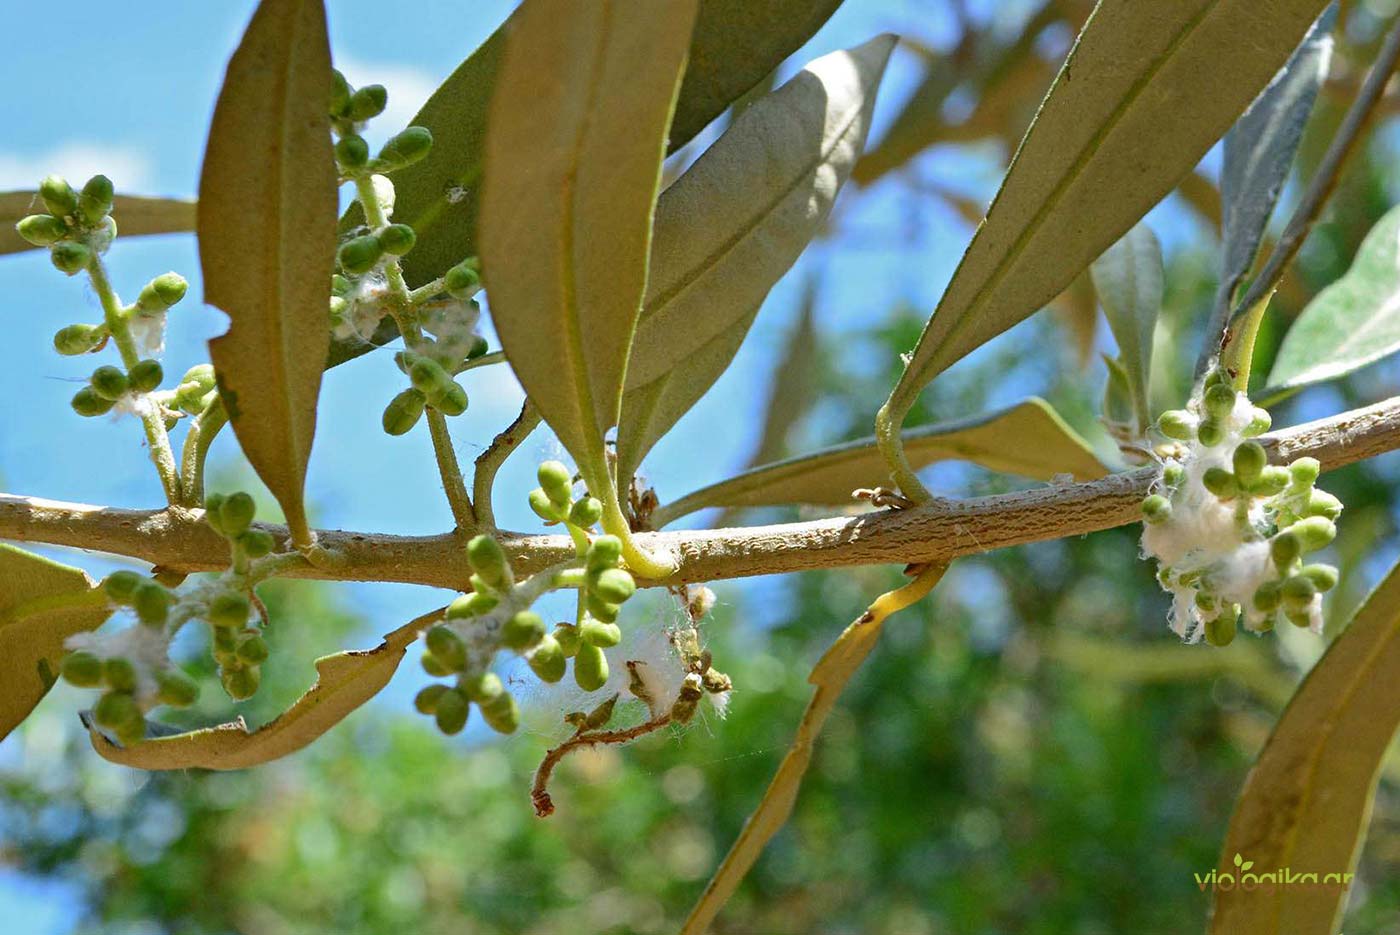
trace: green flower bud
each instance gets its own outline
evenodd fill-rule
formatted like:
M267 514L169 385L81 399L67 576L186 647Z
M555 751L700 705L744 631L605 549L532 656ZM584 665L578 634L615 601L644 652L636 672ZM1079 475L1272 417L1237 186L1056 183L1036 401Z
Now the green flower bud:
M589 613L598 620L607 623L613 623L617 618L619 610L617 605L606 602L592 593L586 593L585 598L585 605Z
M1150 524L1160 524L1170 519L1172 511L1171 505L1166 497L1159 495L1150 495L1142 501L1141 510L1144 521Z
M575 656L580 645L581 638L578 628L572 624L560 623L555 626L552 636L559 645L565 657L570 658Z
M210 527L221 534L226 534L220 519L221 509L225 498L223 494L214 493L207 496L204 503L205 521Z
M338 69L333 71L331 92L328 104L328 111L331 117L345 117L349 116L351 97L353 92L345 76Z
M616 623L599 621L587 615L579 627L579 635L582 641L589 643L600 648L612 648L621 642L621 630Z
M387 103L387 90L381 85L375 84L362 87L352 93L349 102L348 116L356 122L361 122L374 117L382 113Z
M592 643L585 641L581 642L574 660L574 676L579 687L588 692L598 690L607 682L609 674L608 662L602 649Z
M248 620L251 609L251 604L247 596L242 593L234 591L224 591L215 596L210 602L206 618L211 625L219 627L241 628Z
M383 252L379 239L372 233L352 238L340 246L337 253L337 259L341 268L352 275L360 275L373 269L380 259Z
M86 324L72 324L56 332L53 339L53 346L58 353L65 356L75 356L91 352L102 344L107 339L107 331L105 327Z
M1308 609L1317 593L1317 589L1311 578L1298 574L1290 577L1283 582L1281 590L1282 604L1287 611L1303 611Z
M569 522L576 527L587 529L591 527L601 519L603 510L601 502L595 498L588 496L577 500L570 511Z
M337 142L334 149L335 157L340 166L346 169L353 170L363 168L368 162L370 153L368 145L362 137L356 134L351 134L344 137Z
M48 214L37 214L22 218L15 226L15 230L24 240L37 247L48 246L60 240L68 234L67 227L61 219Z
M1322 516L1314 516L1300 520L1289 527L1289 531L1299 538L1303 552L1312 552L1323 548L1335 538L1336 532L1336 526L1332 521Z
M425 396L430 398L441 393L452 384L452 379L441 365L428 357L418 357L409 365L408 375L414 387Z
M474 572L490 585L494 587L506 585L510 581L509 564L506 554L497 541L490 535L483 534L473 537L467 544L468 561Z
M128 570L120 570L110 574L103 580L103 588L108 598L113 602L120 605L126 605L131 601L135 592L144 580L138 573Z
M100 226L113 207L114 191L112 182L105 176L100 174L92 177L84 186L78 197L77 208L77 216L84 225L95 228Z
M1225 383L1217 383L1206 390L1203 399L1204 408L1210 417L1216 420L1224 420L1230 416L1235 406L1237 394L1233 388Z
M240 535L249 528L255 516L256 510L255 500L245 492L240 491L226 496L219 509L221 528L228 537L232 538Z
M1272 420L1268 411L1258 407L1253 407L1251 419L1242 430L1242 435L1246 438L1253 438L1265 433L1271 428Z
M114 402L101 396L91 387L84 387L77 392L70 401L70 405L77 414L84 417L93 417L105 414L113 408Z
M611 535L601 535L594 538L590 544L585 557L586 566L589 572L597 573L605 569L617 566L621 558L622 544L618 537Z
M1289 480L1288 470L1280 466L1267 466L1262 469L1258 480L1250 486L1251 493L1263 496L1272 496L1283 491L1288 486Z
M1239 484L1234 474L1229 471L1219 467L1210 467L1202 474L1202 482L1204 487L1215 496L1222 499L1229 499L1235 497L1239 492Z
M1214 593L1202 590L1196 593L1194 599L1195 605L1201 610L1207 612L1213 612L1218 608L1219 604L1218 598Z
M1197 439L1204 447L1212 447L1220 443L1224 437L1224 428L1219 422L1213 419L1205 419L1198 424L1197 431Z
M1310 581L1318 592L1326 592L1335 587L1338 581L1338 572L1336 568L1325 564L1310 564L1305 566L1299 571L1298 575Z
M381 246L385 252L396 256L403 256L412 249L416 241L416 235L413 228L405 224L391 224L378 234Z
M1185 477L1185 469L1180 463L1172 462L1164 466L1162 477L1163 481L1168 487L1175 488L1179 486Z
M101 683L103 670L102 662L92 653L76 650L65 655L60 664L60 676L74 687L85 688L97 687Z
M128 693L134 692L138 683L138 678L134 665L126 658L114 657L103 660L102 667L103 680L107 686L115 692Z
M59 270L70 276L77 274L87 267L92 258L92 253L89 247L82 243L71 241L61 241L52 245L50 249L50 256L52 264Z
M455 735L463 730L468 719L470 708L467 698L457 689L448 689L436 698L433 712L437 726L446 735Z
M503 692L480 707L483 718L492 729L502 734L511 734L519 727L519 708L515 698L508 693Z
M545 623L539 615L526 609L515 614L503 623L501 634L502 643L508 648L519 651L525 650L537 644L545 635Z
M271 533L264 530L250 529L236 538L238 543L247 557L253 559L260 558L272 552L275 545L275 541Z
M421 664L424 671L429 675L435 677L445 677L454 674L449 667L430 651L425 651L421 658Z
M221 675L221 683L229 697L236 701L246 700L256 694L260 684L260 671L257 666L249 667L224 671Z
M444 684L431 684L420 690L415 697L414 706L421 714L428 715L434 714L438 702L444 694L451 690Z
M1226 646L1234 640L1237 628L1235 615L1228 612L1206 621L1204 625L1204 635L1207 642L1218 647Z
M1272 538L1270 548L1271 556L1280 573L1287 574L1292 565L1299 557L1303 550L1299 536L1290 531L1286 530L1277 534Z
M257 665L265 661L270 653L269 647L263 637L255 633L242 639L238 644L235 655L243 662L252 665Z
M555 505L562 509L566 508L572 503L572 475L564 464L555 460L548 460L539 465L537 475L540 486Z
M1321 466L1319 461L1315 458L1309 457L1301 457L1290 463L1288 469L1293 485L1299 488L1306 488L1312 486L1319 475Z
M631 575L626 571L620 568L608 568L599 572L592 582L592 591L601 599L613 604L622 604L635 593L636 585Z
M150 314L166 311L181 301L187 293L189 283L177 273L167 272L149 281L140 292L136 303L139 311Z
M543 681L551 684L559 682L564 676L567 666L566 656L557 640L551 635L545 633L527 658L527 662L534 673Z
M1247 487L1255 482L1259 478L1260 473L1267 464L1267 455L1262 445L1252 441L1241 443L1236 449L1233 456L1234 473L1242 486Z
M387 141L377 156L374 166L377 172L393 172L418 162L427 155L433 144L432 134L426 127L410 126Z
M142 720L142 714L136 701L129 694L114 691L102 694L93 708L93 719L101 726L114 730L124 726L133 720Z
M1266 582L1258 587L1253 596L1252 601L1255 608L1265 613L1271 613L1279 607L1282 599L1281 590L1282 582L1275 580Z
M468 407L469 402L466 390L453 380L443 392L430 399L433 407L444 415L450 417L458 416L465 412Z
M49 175L40 184L39 193L50 213L60 218L76 215L78 200L77 194L65 179L57 175Z
M222 664L229 663L235 663L237 659L236 651L237 647L238 632L237 628L214 628L211 637L211 642L216 659Z
M459 597L452 602L447 609L446 616L448 620L464 619L479 616L488 612L496 607L498 603L498 598L485 592L475 592Z
M1334 521L1341 513L1343 506L1340 500L1333 495L1324 491L1314 489L1310 494L1305 510L1305 516L1320 516Z
M390 402L384 411L382 419L382 425L385 432L393 436L400 436L412 429L422 415L426 402L423 394L413 388L397 394Z
M444 277L444 286L448 293L459 300L466 300L476 293L481 281L480 275L476 269L466 263L462 263L450 268Z
M1190 440L1194 435L1194 428L1195 418L1185 410L1169 410L1162 413L1158 419L1157 426L1162 435L1177 440Z
M485 704L501 695L504 691L504 686L499 677L495 673L487 671L462 679L461 688L470 700L479 704Z
M467 657L467 648L460 636L445 625L436 625L428 630L425 639L427 648L449 671L460 672L465 668Z
M194 680L182 672L172 669L158 671L155 675L158 690L157 699L159 703L175 707L187 707L195 702L199 695L199 686Z
M148 625L161 625L165 623L172 600L170 592L154 581L143 581L132 594L132 606L141 622Z
M466 354L466 360L473 360L485 355L489 351L489 346L485 338L479 335L474 336L472 344Z
M104 365L95 369L90 378L90 385L97 394L107 400L114 401L118 399L128 391L129 385L126 374L119 368L109 365Z
M133 391L140 393L145 393L153 391L158 388L163 379L163 371L159 361L152 359L139 360L127 374L127 379Z
M528 501L532 511L543 520L547 522L557 522L561 518L559 509L555 506L542 488L535 488L528 494Z
M345 296L349 294L353 287L349 280L345 277L339 274L332 274L331 279L331 291L333 295L340 296Z
M1285 610L1285 616L1291 623L1300 628L1309 628L1311 625L1311 615L1309 610Z

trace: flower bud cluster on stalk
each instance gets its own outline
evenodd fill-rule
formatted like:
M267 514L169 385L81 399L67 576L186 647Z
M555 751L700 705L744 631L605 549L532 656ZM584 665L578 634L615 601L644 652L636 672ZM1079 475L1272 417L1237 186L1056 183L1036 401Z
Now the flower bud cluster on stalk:
M1240 625L1256 633L1271 630L1280 618L1319 634L1323 628L1321 595L1337 584L1336 568L1307 558L1333 541L1342 504L1336 497L1315 487L1321 464L1313 457L1298 458L1286 466L1269 465L1266 450L1254 438L1270 429L1270 415L1232 387L1226 374L1217 370L1208 375L1186 409L1164 412L1156 425L1165 440L1161 472L1141 506L1144 520L1143 549L1159 563L1158 582L1173 595L1172 630L1191 643L1203 638L1217 647L1231 643Z

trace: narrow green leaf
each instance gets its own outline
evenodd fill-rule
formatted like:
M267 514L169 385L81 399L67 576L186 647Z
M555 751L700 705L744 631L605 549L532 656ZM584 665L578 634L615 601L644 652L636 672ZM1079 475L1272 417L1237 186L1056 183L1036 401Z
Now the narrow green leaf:
M1156 236L1145 223L1138 223L1090 265L1091 277L1119 349L1118 362L1126 379L1131 416L1136 418L1136 432L1145 432L1151 421L1148 398L1154 333L1164 294L1162 250Z
M251 464L278 499L298 545L310 541L303 500L304 477L314 435L321 374L329 345L328 285L334 262L337 183L329 130L330 60L322 0L262 0L230 64L213 118L200 183L198 231L206 301L230 314L231 329L209 343L220 391L234 431Z
M1225 137L1223 166L1220 183L1222 207L1222 276L1217 305L1230 305L1235 287L1252 267L1267 225L1285 183L1318 92L1327 76L1333 44L1331 33L1338 8L1334 1L1313 25L1293 55Z
M196 205L193 201L171 198L117 195L114 199L113 216L117 222L119 235L123 237L188 232L195 230ZM36 213L43 213L45 209L35 190L0 193L0 255L36 249L15 232L14 225L25 216Z
M1380 764L1400 724L1400 593L1400 569L1397 565L1371 595L1296 691L1246 780L1226 834L1219 871L1239 874L1234 855L1254 863L1254 873L1265 873L1285 867L1293 874L1317 873L1316 884L1326 883L1325 874L1351 874L1363 845ZM1216 935L1335 932L1340 919L1345 891L1334 878L1333 885L1281 885L1216 890L1211 928Z
M690 36L696 0L665 4L526 3L513 21L492 102L480 223L482 253L494 322L512 368L543 417L578 462L591 486L600 486L604 435L617 423L629 353L646 286L652 224L666 134Z
M758 440L750 466L773 462L787 456L789 449L788 438L796 425L817 401L821 378L821 345L815 322L816 282L813 278L806 284L798 312L798 319L786 340L783 354L774 367L768 399Z
M941 460L967 460L992 470L1048 481L1063 473L1079 481L1095 479L1108 473L1088 444L1042 399L1032 397L1005 409L972 419L933 425L907 431L904 437L909 460L916 469ZM694 492L657 510L653 517L658 527L707 506L749 507L791 504L850 505L852 490L888 484L888 472L874 438L865 438L764 466Z
M783 87L752 104L696 163L663 194L658 204L647 294L633 347L618 434L618 476L624 484L656 441L703 395L727 367L769 291L818 232L863 147L880 80L896 38L886 34L855 48L818 58Z
M59 663L65 653L64 642L70 635L98 628L111 613L103 599L95 604L67 603L63 600L93 591L94 583L85 572L0 542L0 740L25 719L57 679ZM55 607L42 609L42 601L58 599ZM15 612L27 604L21 616Z
M103 758L120 764L147 770L194 769L232 770L254 766L291 754L310 744L375 695L389 682L408 648L425 627L442 618L442 608L418 618L387 635L378 647L371 650L341 652L316 660L317 680L286 712L257 730L249 732L242 719L208 728L160 736L156 724L147 728L154 736L126 749L112 742L89 724L91 744Z
M1400 205L1387 212L1366 235L1347 274L1321 291L1301 313L1285 337L1268 378L1264 396L1338 378L1400 350Z
M1146 5L1128 0L1101 0L1089 19L1021 145L998 194L919 341L887 408L896 426L927 383L966 354L1040 309L1183 178L1283 64L1323 6L1325 0L1196 0Z

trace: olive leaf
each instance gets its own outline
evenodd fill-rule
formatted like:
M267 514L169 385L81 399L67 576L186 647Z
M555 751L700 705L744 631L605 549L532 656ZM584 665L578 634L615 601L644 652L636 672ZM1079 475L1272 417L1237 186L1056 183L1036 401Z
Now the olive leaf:
M815 60L787 84L749 106L711 148L661 196L657 209L647 295L633 345L617 438L618 478L624 485L651 447L706 392L731 361L768 292L818 232L863 147L880 80L896 37L883 35L847 51L835 52Z
M1338 378L1400 350L1400 205L1389 210L1367 234L1346 274L1323 290L1308 304L1286 334L1269 375L1263 398L1273 398L1308 385Z
M25 719L57 679L60 661L65 653L64 641L73 634L97 629L111 614L104 597L84 571L0 542L0 740ZM91 595L92 599L84 602L83 595Z
M173 198L116 195L112 215L118 225L119 235L123 237L188 232L195 230L196 206L193 201ZM20 219L31 214L44 212L45 208L36 191L0 192L0 255L37 249L17 234L13 227Z
M1282 65L1324 5L1324 0L1284 0L1264 6L1253 0L1195 0L1146 6L1126 0L1101 0L1086 24L1014 158L1000 190L927 325L886 407L896 427L926 384L966 354L1040 309L1186 175Z
M1317 884L1327 875L1353 872L1365 835L1380 764L1400 724L1400 579L1398 564L1374 591L1295 692L1249 774L1230 822L1222 850L1222 869L1228 869L1232 854L1240 854L1264 868L1287 867L1294 874L1317 872ZM1216 889L1211 931L1217 933L1334 932L1340 918L1344 890L1339 884Z
M414 248L401 262L410 283L428 282L477 250L477 228L489 101L498 78L507 36L526 12L520 8L447 78L411 121L432 131L435 145L428 158L395 174L396 220L413 225L418 237ZM760 5L747 0L701 0L690 42L687 65L670 128L668 151L673 153L774 70L821 27L840 4L840 0L768 0ZM359 340L334 342L332 364L355 356L398 335L391 322L368 343ZM363 223L363 214L353 205L340 222L343 230ZM547 0L529 0L521 6L548 5Z
M942 460L968 460L997 471L1048 481L1062 473L1080 481L1103 477L1107 472L1086 441L1072 429L1046 401L1033 397L1002 410L967 420L931 425L904 432L906 451L915 469ZM887 484L887 469L874 438L865 438L760 467L692 493L663 506L652 515L657 528L696 510L714 506L747 507L792 504L850 505L852 490Z
M593 490L605 489L604 435L617 423L629 353L646 286L652 224L668 125L689 41L696 0L631 6L624 12L605 4L528 2L516 15L506 46L491 107L480 221L481 246L494 323L512 368L543 417L576 460Z
M1118 364L1126 381L1131 417L1135 418L1137 433L1145 431L1151 422L1148 393L1149 388L1154 334L1164 295L1162 250L1156 236L1145 223L1138 223L1092 263L1090 269L1094 286L1119 349ZM1121 422L1121 414L1111 416Z
M347 651L316 659L317 680L286 712L254 731L249 731L241 717L228 723L192 731L160 735L166 728L148 723L148 739L128 748L111 742L92 725L88 725L93 748L106 760L144 770L198 769L228 770L255 766L291 754L313 742L378 693L391 679L409 646L425 628L442 618L441 608L420 617L386 635L378 648L362 651Z
M213 117L200 183L198 231L206 301L229 313L230 331L209 342L219 388L232 427L250 463L280 502L297 545L307 544L310 538L303 500L304 479L315 430L317 396L329 344L328 285L334 262L337 180L329 129L330 57L322 0L262 0L229 66Z

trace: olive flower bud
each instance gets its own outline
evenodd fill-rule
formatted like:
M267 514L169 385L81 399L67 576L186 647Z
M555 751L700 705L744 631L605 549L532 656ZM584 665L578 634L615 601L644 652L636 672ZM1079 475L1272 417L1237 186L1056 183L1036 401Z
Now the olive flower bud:
M1158 420L1157 426L1159 431L1166 437L1178 440L1188 440L1193 436L1195 419L1190 413L1184 410L1169 410L1162 413Z
M22 218L15 226L15 230L24 240L37 247L48 246L60 240L67 235L67 227L61 219L48 214L37 214Z
M599 572L607 568L615 567L620 560L622 547L621 539L612 535L599 535L592 540L586 554L586 566L589 572Z
M468 560L474 572L478 575L491 587L507 586L510 580L509 564L506 554L497 541L491 535L481 534L472 538L467 545Z
M96 656L88 652L77 651L66 654L60 664L60 673L63 679L75 687L88 688L99 686L102 680L102 663Z
M387 91L383 85L374 84L361 87L350 96L348 114L350 118L357 122L365 121L382 113L387 103Z
M567 623L560 623L555 626L552 636L559 645L565 657L571 658L575 656L578 650L581 638L577 627Z
M484 704L504 693L504 686L500 678L495 673L487 671L464 679L461 684L462 689L470 700L480 704Z
M113 657L104 660L102 664L102 674L104 683L115 692L133 692L137 686L138 682L135 666L128 660L120 657Z
M460 636L450 628L438 624L428 630L425 640L429 652L435 657L451 672L459 672L465 667L467 659L466 647Z
M84 186L78 197L77 206L77 216L85 226L96 228L100 226L113 207L114 192L113 185L109 178L100 174L92 177Z
M465 389L454 380L449 380L448 385L439 393L430 397L431 406L446 416L454 417L462 414L468 408L469 400Z
M141 584L144 579L136 572L128 570L120 570L110 574L103 580L103 587L107 597L115 603L124 605L130 602L136 590Z
M404 255L412 249L416 241L416 234L411 226L404 224L391 224L378 234L380 245L385 252L396 256Z
M572 476L567 467L559 461L549 460L540 464L537 473L538 481L552 503L561 508L569 506L572 501Z
M1235 475L1231 472L1219 467L1210 467L1202 474L1202 485L1211 493L1220 499L1231 499L1239 494L1239 484Z
M225 670L221 676L221 682L228 695L235 701L241 701L251 697L256 693L260 684L260 669L254 666L244 668Z
M236 654L239 660L250 665L256 665L262 663L269 657L270 651L268 645L261 635L254 633L243 638L237 645Z
M446 689L434 699L433 712L437 726L444 734L454 735L463 730L468 719L470 707L467 698L457 689Z
M352 238L340 246L337 253L337 259L341 268L350 274L357 275L365 273L374 268L382 256L383 250L378 237L372 234L367 234Z
M412 429L422 415L426 402L424 395L413 388L397 394L390 402L384 411L382 419L382 427L387 434L395 436L403 435Z
M153 359L146 359L137 362L126 375L132 390L139 393L148 393L158 388L163 379L163 371L160 363Z
M519 709L515 698L508 693L503 692L486 702L479 705L483 718L491 728L499 733L506 734L513 733L519 726Z
M226 496L219 507L220 526L225 535L231 538L237 537L247 530L255 517L256 505L252 497L245 492L240 491Z
M1328 545L1336 536L1336 526L1332 521L1323 516L1314 516L1300 520L1289 527L1289 530L1301 540L1302 551L1307 552L1316 551Z
M52 245L50 249L50 256L52 264L59 270L70 276L77 274L87 267L92 258L92 253L89 247L85 244L73 241L61 241Z
M153 314L166 311L181 301L187 293L188 283L186 279L175 272L167 272L149 281L140 291L137 301L137 307L142 313Z
M609 672L608 663L602 649L590 642L583 641L580 645L574 659L574 673L576 682L580 688L589 692L597 690L607 683Z
M1301 457L1290 463L1288 469L1293 485L1300 488L1307 488L1315 482L1320 472L1320 463L1316 458L1308 457Z
M353 170L363 168L369 161L369 148L364 138L356 134L350 134L339 140L335 146L335 158L342 168Z
M132 606L141 622L153 626L164 624L172 601L171 595L165 588L153 581L143 581L134 592L132 598Z
M574 526L585 529L590 528L600 520L603 510L601 502L595 498L589 496L580 499L575 502L570 512L569 521Z
M604 622L586 616L579 628L579 635L583 641L602 648L611 648L621 643L621 631L616 623Z
M129 388L127 377L119 368L109 365L104 365L95 369L90 377L90 384L93 390L100 396L106 399L115 401L125 394Z
M70 403L74 411L79 415L85 417L93 417L102 415L110 411L114 407L114 402L101 396L91 387L83 387L72 398Z
M193 679L178 670L168 669L159 671L155 675L158 693L157 698L160 703L174 707L188 707L198 699L199 686Z
M534 673L543 681L551 684L556 683L563 678L567 666L566 657L558 641L551 634L545 634L540 640L527 658L527 662Z
M60 218L71 216L76 214L78 198L77 194L63 177L56 175L50 175L40 183L39 192L41 197L50 213Z
M545 636L545 625L543 619L537 614L526 609L515 614L505 621L502 627L501 634L502 643L508 648L519 651L532 647Z
M106 327L86 324L74 324L65 327L56 332L53 339L53 346L58 353L67 356L75 356L90 352L99 346L107 337Z
M612 604L621 604L631 597L635 593L636 585L631 575L625 570L618 568L607 568L598 573L592 584L592 590L600 598Z
M414 700L414 706L421 714L430 715L434 713L438 702L443 695L450 690L446 685L435 683L425 687L418 692Z
M458 299L463 300L469 299L476 292L481 280L477 269L468 261L450 268L444 277L444 285L449 294Z
M1247 488L1259 478L1260 473L1267 464L1267 455L1262 445L1252 441L1248 441L1241 444L1237 447L1233 455L1234 472L1241 486Z
M388 140L380 151L375 161L375 170L381 172L392 172L418 162L428 154L433 142L432 134L426 127L410 126Z

